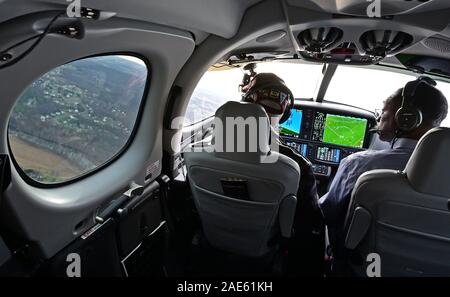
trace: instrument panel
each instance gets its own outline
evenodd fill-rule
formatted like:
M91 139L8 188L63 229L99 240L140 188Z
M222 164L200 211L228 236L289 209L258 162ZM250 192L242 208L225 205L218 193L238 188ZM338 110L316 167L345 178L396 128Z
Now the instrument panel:
M371 113L363 111L352 112L342 108L333 108L333 105L328 104L328 108L322 105L313 106L310 102L309 106L298 106L292 110L291 116L287 121L280 125L280 134L285 143L295 149L302 155L309 159L313 164L314 171L320 175L329 175L332 167L338 167L342 159L353 153L364 150L369 146L370 138L369 130L375 125L375 118Z

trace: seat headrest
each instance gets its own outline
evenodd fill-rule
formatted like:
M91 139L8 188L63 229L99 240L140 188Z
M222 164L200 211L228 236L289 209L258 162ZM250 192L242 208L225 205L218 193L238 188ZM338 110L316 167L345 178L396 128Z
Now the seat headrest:
M423 136L418 143L416 148L406 166L405 171L409 181L415 190L422 193L427 194L446 197L450 197L450 128L433 128Z
M262 158L270 153L270 135L271 129L268 116L264 109L259 105L251 103L239 102L227 102L216 111L214 123L213 139L214 153L218 157L242 162L253 163L260 163Z

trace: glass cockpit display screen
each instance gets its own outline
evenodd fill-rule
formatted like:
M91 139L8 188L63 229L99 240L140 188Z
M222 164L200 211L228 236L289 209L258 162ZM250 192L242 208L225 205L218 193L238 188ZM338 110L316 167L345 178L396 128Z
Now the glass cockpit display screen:
M280 125L280 134L283 135L288 136L299 137L301 129L302 119L303 115L302 110L293 109L290 117L287 121Z
M336 115L317 112L315 117L312 134L312 140L315 141L356 148L362 148L363 146L368 122L367 119Z
M316 159L321 161L334 163L339 164L339 163L341 159L341 153L340 149L324 147L317 147Z

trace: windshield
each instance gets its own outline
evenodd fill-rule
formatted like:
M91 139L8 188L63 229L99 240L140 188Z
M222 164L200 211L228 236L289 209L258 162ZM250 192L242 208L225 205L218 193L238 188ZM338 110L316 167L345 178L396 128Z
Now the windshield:
M383 101L408 82L417 78L412 74L398 73L389 68L383 70L370 67L345 66L339 65L326 92L324 100L350 105L372 111L382 108ZM221 105L228 101L240 101L242 94L238 88L244 74L243 68L231 68L233 69L207 71L202 77L193 93L186 112L185 125L196 123L214 114ZM283 79L294 94L295 98L304 99L315 98L318 85L321 81L323 64L306 63L302 61L294 62L287 60L285 61L278 61L258 63L255 71L259 73L270 72L274 73ZM450 98L450 84L440 81L437 86L447 98ZM441 125L450 128L450 116Z
M399 73L386 70L382 70L366 67L339 66L334 75L328 88L324 100L346 104L362 108L372 111L382 108L383 101L386 99L398 89L402 87L409 81L416 79L414 75ZM450 83L438 82L437 88L441 90L446 97L450 99ZM448 116L441 125L450 128L450 119Z
M228 101L237 101L241 100L242 93L240 92L238 87L242 82L244 72L242 68L235 68L233 69L207 71L200 80L192 95L186 112L185 121L185 125L196 123L214 114L218 107ZM296 98L313 98L317 84L321 75L322 65L316 64L273 62L258 63L256 73L271 72L276 74L284 80L291 90Z
M300 98L304 99L309 98L314 98L317 85L321 76L323 65L319 64L291 63L283 62L271 62L266 63L257 64L256 73L271 72L277 75L284 80L286 84L291 90L295 98Z

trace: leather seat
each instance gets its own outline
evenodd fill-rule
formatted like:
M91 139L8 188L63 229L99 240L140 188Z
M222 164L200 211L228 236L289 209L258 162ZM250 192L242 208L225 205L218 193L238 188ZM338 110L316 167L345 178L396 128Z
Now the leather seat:
M379 253L381 262L381 276L450 276L450 213L447 207L447 202L450 195L450 128L434 128L421 138L404 171L382 170L369 171L360 177L353 192L347 219L348 230L346 240L346 247L355 252L351 266L354 272L362 276L366 276L367 256L371 253Z
M249 103L229 102L217 110L213 135L213 142L201 152L185 152L184 156L194 200L201 220L204 234L211 245L225 251L244 256L259 257L269 252L273 247L270 243L271 239L276 238L280 234L285 237L290 237L297 202L296 195L300 177L300 170L298 164L291 159L275 151L271 151L269 144L271 130L267 115L261 106ZM238 126L237 132L235 126L226 124L226 120L244 120L250 122L252 118L256 120L256 131ZM260 146L252 147L254 141L259 141ZM221 152L221 147L228 148L225 152ZM234 148L234 152L230 152L230 148ZM214 147L216 152L210 152ZM224 137L231 134L231 138Z

